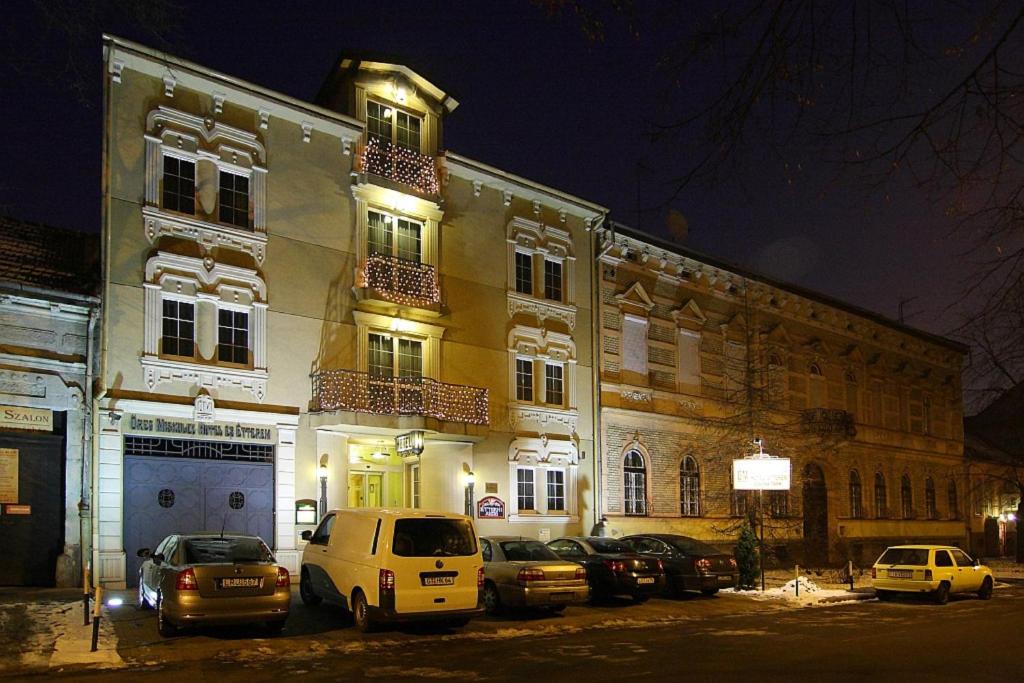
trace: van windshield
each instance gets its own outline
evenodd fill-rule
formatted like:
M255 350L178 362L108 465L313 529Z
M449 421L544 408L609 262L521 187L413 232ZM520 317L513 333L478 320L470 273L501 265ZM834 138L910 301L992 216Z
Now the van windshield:
M395 555L406 557L463 556L477 554L477 546L472 527L466 519L452 519L415 518L396 520L392 550Z

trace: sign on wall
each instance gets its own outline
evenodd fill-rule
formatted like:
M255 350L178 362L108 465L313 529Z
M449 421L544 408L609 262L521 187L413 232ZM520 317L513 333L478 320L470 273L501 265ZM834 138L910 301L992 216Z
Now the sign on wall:
M53 426L52 410L12 406L0 406L0 428L40 431L53 431Z
M789 458L761 457L733 460L733 489L738 490L790 490L791 466Z
M125 434L218 440L251 443L277 443L276 428L271 426L221 422L199 422L189 419L153 417L155 416L126 414L124 430Z
M18 478L19 464L19 449L5 448L0 448L0 503L17 503L19 499L19 482Z
M505 503L501 499L494 496L488 496L478 500L478 507L477 516L481 519L505 519Z

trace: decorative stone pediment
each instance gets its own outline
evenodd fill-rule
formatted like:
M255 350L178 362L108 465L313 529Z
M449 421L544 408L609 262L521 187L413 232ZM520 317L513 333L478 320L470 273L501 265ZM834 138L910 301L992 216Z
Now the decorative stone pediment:
M510 332L508 338L509 350L522 355L565 362L576 361L576 346L572 339L569 335L542 329L523 326L516 326Z
M687 329L696 330L702 329L707 319L700 307L694 299L690 299L672 312L673 317L679 326Z
M859 347L856 345L850 345L842 355L850 362L860 364L865 362L865 358Z
M769 343L781 346L785 348L792 348L792 340L783 324L780 323L774 326L767 335L767 340Z
M824 358L828 358L833 356L834 352L830 344L819 338L815 338L806 343L806 347L812 350L817 355Z
M644 314L648 314L655 306L653 300L640 282L635 282L624 292L615 296L615 299L624 312L635 312Z
M515 463L522 466L534 466L543 464L569 466L578 465L579 459L579 454L576 444L570 439L520 437L512 441L509 447L509 462Z
M552 432L562 432L567 435L572 436L576 435L578 428L579 416L577 411L573 411L554 409L541 406L529 406L513 404L509 406L509 420L512 430L518 432L535 432L542 435L548 435Z

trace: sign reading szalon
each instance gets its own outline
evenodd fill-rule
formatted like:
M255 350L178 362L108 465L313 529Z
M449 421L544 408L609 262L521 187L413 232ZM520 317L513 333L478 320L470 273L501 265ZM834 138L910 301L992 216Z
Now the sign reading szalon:
M738 490L789 490L791 479L791 464L789 458L763 457L753 457L733 460L733 489Z

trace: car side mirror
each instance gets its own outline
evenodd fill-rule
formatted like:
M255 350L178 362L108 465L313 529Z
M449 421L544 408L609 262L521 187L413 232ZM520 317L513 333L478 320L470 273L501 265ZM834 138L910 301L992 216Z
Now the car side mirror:
M301 532L300 536L302 540L307 541L307 542L311 540L312 536L312 531L310 530L305 530Z
M150 557L151 553L150 548L142 548L137 551L137 556L144 559Z
M973 566L978 567L982 565L980 558L974 558L973 561Z

